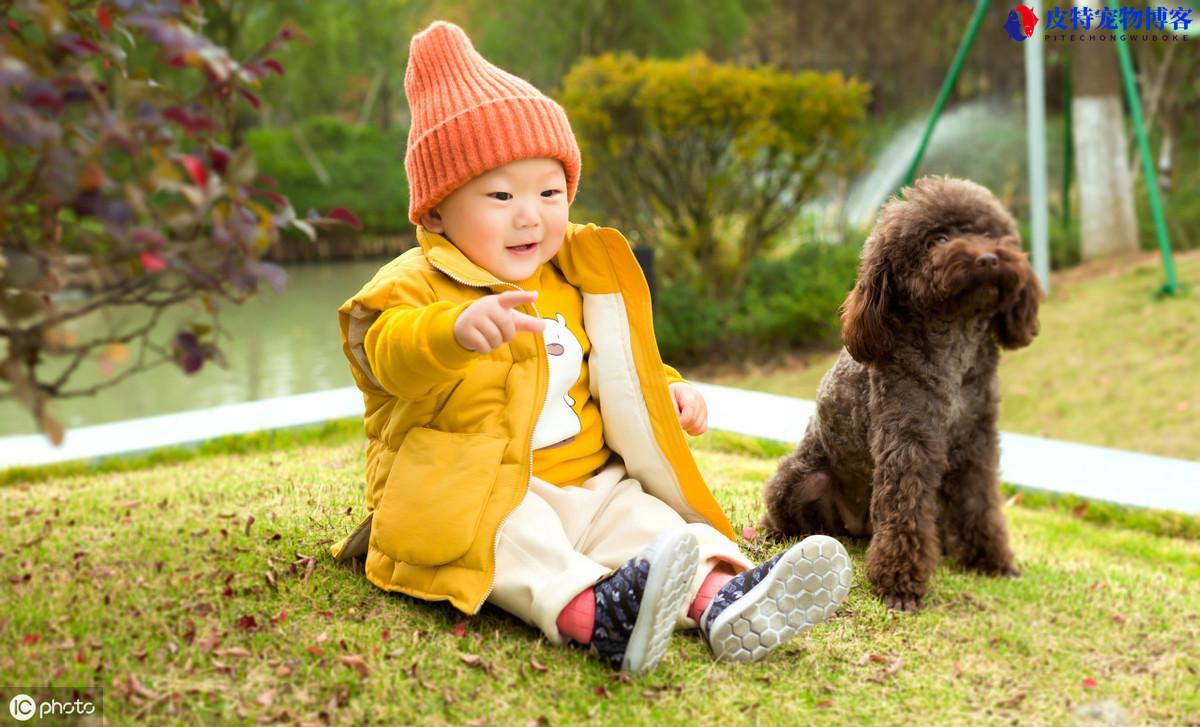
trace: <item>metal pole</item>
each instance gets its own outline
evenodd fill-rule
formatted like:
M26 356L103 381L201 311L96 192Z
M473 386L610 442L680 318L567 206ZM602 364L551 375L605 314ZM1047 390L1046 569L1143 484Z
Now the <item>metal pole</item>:
M1031 245L1034 270L1046 292L1050 293L1050 261L1049 256L1045 124L1045 110L1043 33L1037 29L1024 43L1027 125ZM1035 13L1039 12L1042 3L1030 3Z
M955 55L950 69L944 80L930 118L927 123L917 151L905 175L903 185L907 186L912 184L937 122L953 89L968 51L971 46L984 17L990 0L977 0L977 5L966 32Z
M1178 290L1175 270L1165 217L1158 189L1158 183L1144 122L1131 58L1123 32L1118 32L1116 45L1126 94L1135 128L1140 151L1144 178L1156 231L1157 241L1162 255L1165 277L1165 282L1161 292L1173 296ZM1118 12L1117 0L1108 0L1108 5L1114 12Z

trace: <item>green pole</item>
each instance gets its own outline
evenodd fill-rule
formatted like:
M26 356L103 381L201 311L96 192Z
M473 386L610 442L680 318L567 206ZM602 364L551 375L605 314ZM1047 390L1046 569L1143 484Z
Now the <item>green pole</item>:
M1123 33L1116 33L1117 49L1124 85L1134 124L1141 154L1141 161L1159 247L1162 255L1166 281L1161 291L1168 295L1174 295L1178 289L1174 264L1162 205L1158 192L1157 176L1153 164L1150 147L1142 114L1140 101L1130 54ZM1115 12L1119 11L1116 0L1108 0L1109 7Z
M936 124L955 85L966 56L981 24L990 0L977 0L976 8L947 75L941 87L931 116L927 123L916 154L906 173L903 184L907 186L913 182L918 168L926 150Z
M1064 149L1063 154L1061 227L1065 230L1069 227L1070 219L1070 190L1073 173L1073 125L1072 110L1073 92L1071 78L1071 63L1069 53L1065 61L1064 106Z

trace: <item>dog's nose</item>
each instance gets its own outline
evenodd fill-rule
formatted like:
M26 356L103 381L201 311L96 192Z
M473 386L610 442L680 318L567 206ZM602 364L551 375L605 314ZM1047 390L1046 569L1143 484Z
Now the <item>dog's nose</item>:
M977 256L976 260L976 264L981 267L998 267L998 257L993 253L987 252L989 253L983 253Z

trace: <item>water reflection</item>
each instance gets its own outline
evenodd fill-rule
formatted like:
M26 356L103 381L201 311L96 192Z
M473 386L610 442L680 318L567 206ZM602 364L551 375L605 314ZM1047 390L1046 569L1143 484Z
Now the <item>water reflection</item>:
M228 359L229 369L208 365L196 375L186 376L171 364L135 376L92 397L65 400L54 404L52 411L68 428L354 385L340 346L336 308L365 283L384 261L366 261L289 267L289 282L283 294L268 290L244 305L227 307L222 313L222 324L231 336L224 338L222 346ZM11 401L0 402L0 436L36 432L31 417ZM83 363L72 388L87 388L102 378L96 361ZM189 312L180 310L172 321L186 320ZM158 340L165 340L172 329L168 323ZM102 318L87 325L106 325Z

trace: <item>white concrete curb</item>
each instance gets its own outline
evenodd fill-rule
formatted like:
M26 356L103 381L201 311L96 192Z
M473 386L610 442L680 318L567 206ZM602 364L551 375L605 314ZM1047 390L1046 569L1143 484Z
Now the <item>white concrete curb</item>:
M355 387L344 388L68 430L62 447L54 448L42 435L0 437L0 469L136 453L163 447L190 444L227 435L316 424L331 420L361 416L363 408L362 396ZM1004 481L1022 486L1137 506L1200 514L1200 463L1011 433L1001 433L1001 475ZM710 428L793 443L800 439L816 406L812 401L714 385L696 384L708 402Z

